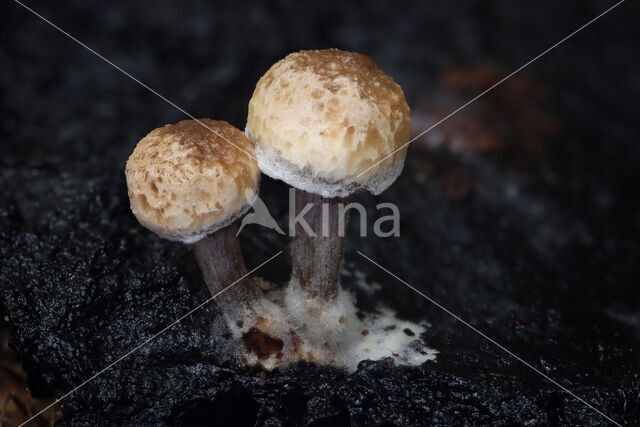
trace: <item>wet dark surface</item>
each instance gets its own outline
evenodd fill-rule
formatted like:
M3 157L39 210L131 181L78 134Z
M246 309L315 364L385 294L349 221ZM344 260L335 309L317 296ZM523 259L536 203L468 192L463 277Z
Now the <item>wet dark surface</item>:
M638 4L627 3L413 145L400 180L379 197L359 196L369 208L369 232L377 214L376 203L396 202L402 217L400 238L359 237L354 222L346 248L345 285L358 292L363 308L383 302L406 318L430 324L424 339L441 354L421 368L394 368L389 361L365 362L353 375L325 367L302 365L266 373L223 365L215 358L216 338L210 327L216 306L206 306L64 400L64 424L99 425L141 423L204 425L233 422L238 425L602 424L606 420L358 255L360 250L622 424L635 424L640 417L640 291L639 129L636 104L640 99L637 15ZM195 261L185 246L162 240L140 227L129 210L123 165L138 140L152 128L184 118L180 113L15 4L6 3L0 21L0 109L0 299L12 325L12 344L21 356L34 396L61 396L207 298ZM215 5L208 2L77 4L63 8L32 1L30 5L195 116L226 120L242 129L253 85L271 63L293 50L330 46L367 53L403 86L414 115L414 128L419 132L611 5L611 2L495 2L469 1L418 6L407 2L369 2L366 8L335 3L294 9L283 5ZM250 269L288 246L287 238L251 225L241 235ZM285 225L287 188L265 178L261 194L273 214ZM281 256L260 270L266 278L284 284L290 261ZM354 279L356 269L381 286L372 298Z

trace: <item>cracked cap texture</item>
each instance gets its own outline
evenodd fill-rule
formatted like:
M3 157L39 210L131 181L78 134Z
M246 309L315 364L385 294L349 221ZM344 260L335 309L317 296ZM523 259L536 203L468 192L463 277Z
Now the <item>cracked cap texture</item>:
M406 148L368 171L370 167L406 143L410 137L410 112L401 88L368 57L362 54L330 49L294 52L272 66L258 82L250 102L246 130L247 137L254 143L260 167L266 174L299 188L326 196L344 196L360 189L367 189L376 195L392 184L402 170Z
M243 133L226 122L206 119L184 121L153 130L139 142L127 162L126 171L129 198L132 211L142 225L165 238L191 243L229 224L247 210L257 195L260 174L251 145Z

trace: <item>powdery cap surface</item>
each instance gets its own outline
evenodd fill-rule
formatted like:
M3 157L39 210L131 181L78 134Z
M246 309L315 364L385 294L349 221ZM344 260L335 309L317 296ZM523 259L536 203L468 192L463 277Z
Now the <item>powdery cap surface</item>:
M191 243L227 225L247 210L257 195L260 173L256 160L246 153L254 155L252 146L243 133L226 122L207 119L185 121L155 129L140 141L127 161L126 174L129 196L132 211L142 225L165 238Z
M271 67L258 83L249 104L246 134L254 144L260 167L264 173L298 188L328 197L346 196L363 188L377 195L393 183L402 170L406 148L368 171L370 167L406 143L410 137L410 112L401 88L368 57L362 54L330 49L297 52L289 55Z

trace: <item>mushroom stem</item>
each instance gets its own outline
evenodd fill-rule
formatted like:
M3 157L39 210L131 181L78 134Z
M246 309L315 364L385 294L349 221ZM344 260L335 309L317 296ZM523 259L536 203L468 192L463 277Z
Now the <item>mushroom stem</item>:
M301 222L296 222L293 242L292 261L292 275L294 280L298 282L300 287L312 297L320 296L326 300L334 299L338 292L341 262L344 248L344 229L340 234L339 207L346 199L334 198L324 198L319 195L296 189L295 194L295 212L297 216L308 204L312 204L305 214L303 219L315 235L310 235Z
M202 273L205 282L212 296L217 294L230 285L247 274L247 271L237 236L238 224L235 222L222 228L193 244L195 256ZM246 277L241 281L237 283L215 298L225 314L236 311L241 306L248 306L259 297L258 289L250 277Z

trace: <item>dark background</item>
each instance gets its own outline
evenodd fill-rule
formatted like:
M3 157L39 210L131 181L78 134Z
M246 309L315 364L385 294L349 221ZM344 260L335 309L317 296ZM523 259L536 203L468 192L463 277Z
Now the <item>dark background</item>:
M242 424L386 425L449 424L601 424L606 420L355 254L362 251L618 421L633 424L639 419L640 268L639 137L640 66L637 2L627 2L413 144L402 177L381 197L359 196L375 218L375 204L388 200L400 206L401 239L359 238L354 231L347 244L344 284L358 294L362 308L382 301L405 317L432 325L423 338L441 354L421 368L396 368L367 361L354 375L308 365L266 373L221 365L211 354L216 342L207 324L216 307L207 307L65 400L63 423L116 424L133 423L205 424L226 421ZM162 240L138 226L128 207L123 165L138 140L152 129L186 116L16 4L6 0L0 18L0 296L15 353L7 349L3 369L23 362L35 397L58 397L206 298L199 274L187 247ZM64 2L28 1L28 5L196 117L223 119L242 129L254 84L273 62L299 49L335 47L367 54L404 88L417 134L615 3L607 1L312 2ZM250 267L287 247L288 241L256 227L241 236ZM286 214L286 187L264 178L261 194L280 221ZM289 262L283 258L265 267L265 277L284 284ZM382 287L372 299L352 279L355 269ZM23 393L18 380L10 391L0 386L1 397ZM5 422L14 423L29 412L18 407Z

